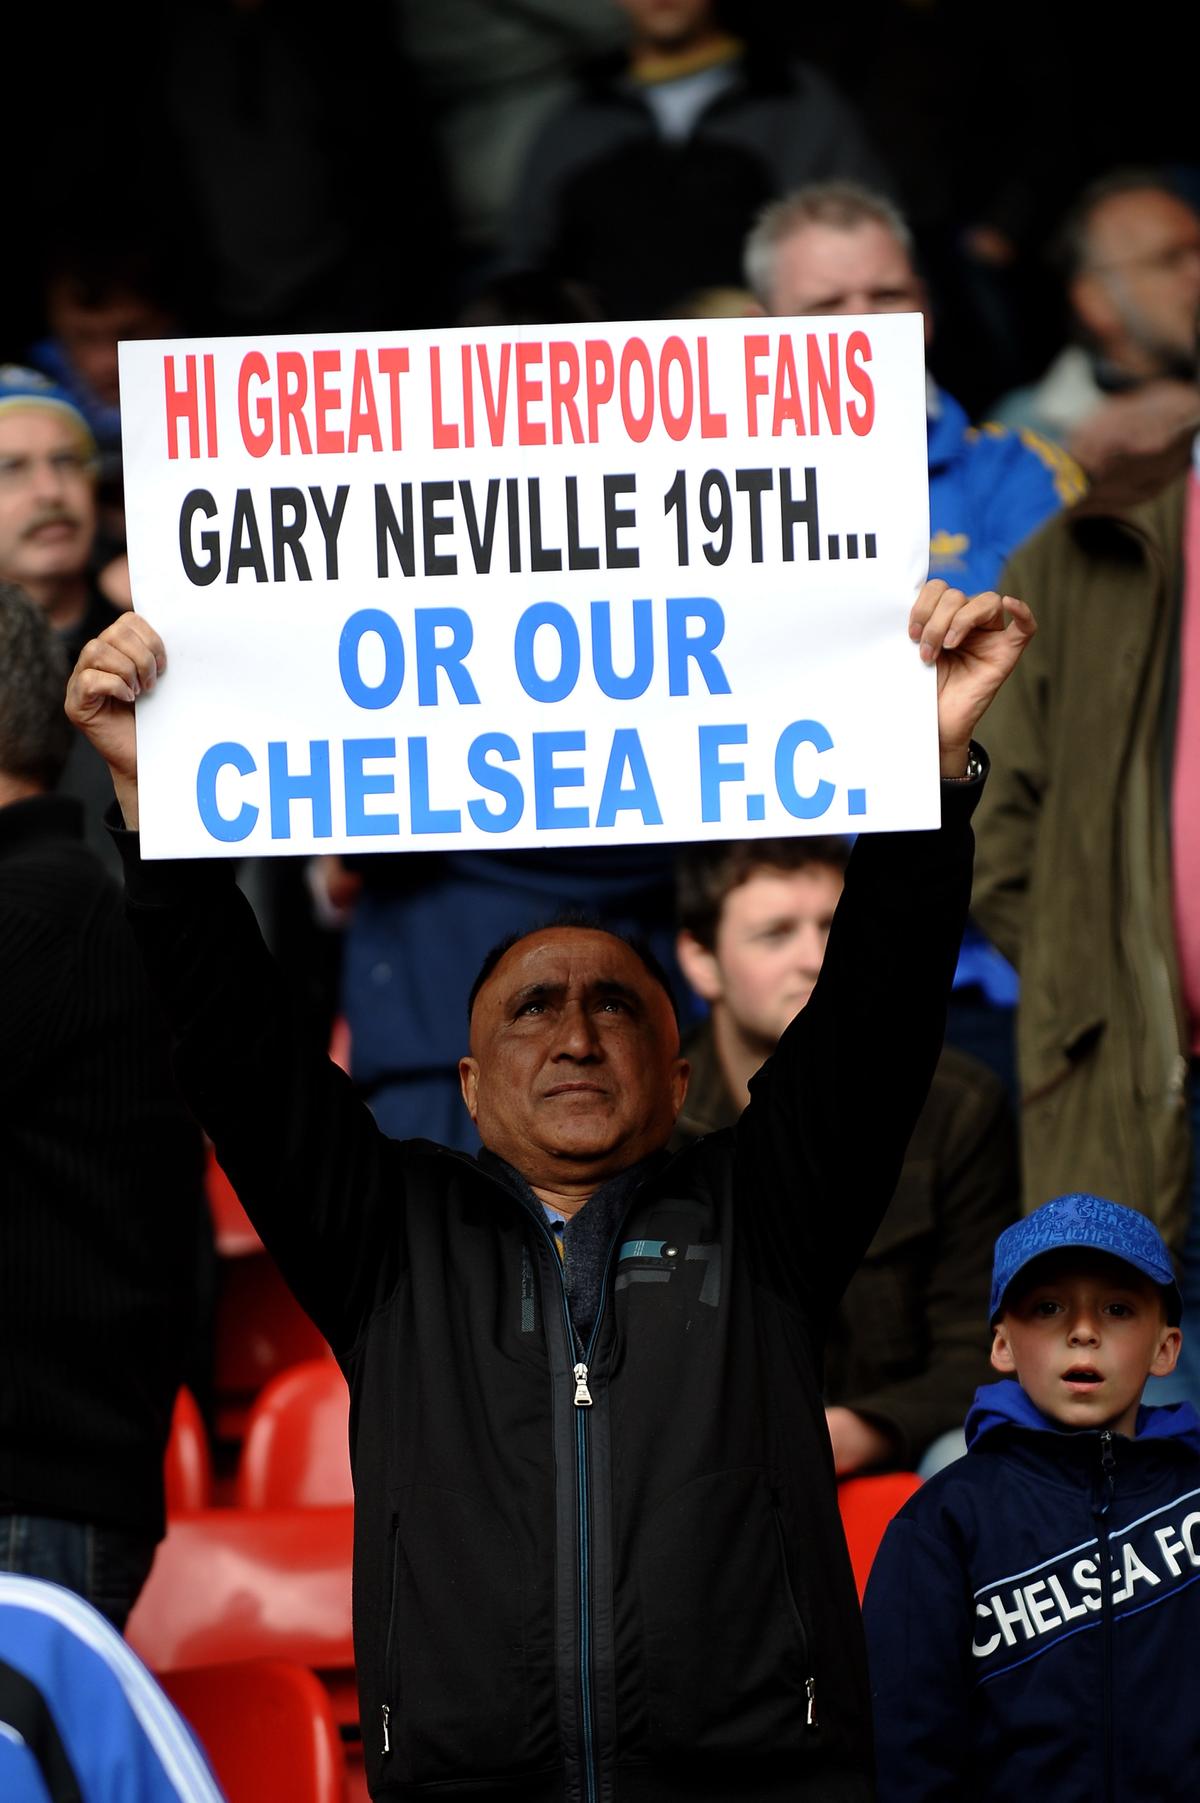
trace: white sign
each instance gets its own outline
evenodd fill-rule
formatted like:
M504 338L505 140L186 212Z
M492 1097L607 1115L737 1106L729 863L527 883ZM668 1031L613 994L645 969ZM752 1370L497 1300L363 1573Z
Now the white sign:
M619 843L932 827L939 821L935 681L906 635L906 617L926 572L929 540L922 329L918 315L778 321L713 321L123 344L119 353L128 535L134 603L165 638L169 672L137 710L143 848L152 857Z

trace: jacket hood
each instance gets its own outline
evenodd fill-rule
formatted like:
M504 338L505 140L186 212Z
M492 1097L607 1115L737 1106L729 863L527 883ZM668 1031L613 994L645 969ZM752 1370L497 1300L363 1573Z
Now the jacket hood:
M979 1388L967 1417L965 1427L968 1449L974 1451L986 1437L1003 1429L1015 1427L1072 1438L1095 1430L1068 1431L1040 1411L1015 1379L1007 1378ZM1185 1401L1170 1404L1139 1407L1133 1439L1137 1441L1175 1441L1194 1453L1200 1453L1200 1417L1191 1403Z

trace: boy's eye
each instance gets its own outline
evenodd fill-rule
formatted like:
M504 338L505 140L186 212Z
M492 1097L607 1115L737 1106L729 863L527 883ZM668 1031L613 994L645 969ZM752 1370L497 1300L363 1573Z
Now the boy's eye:
M1033 1304L1033 1313L1038 1316L1049 1317L1056 1315L1061 1310L1061 1304L1051 1298L1040 1298Z
M1119 1301L1113 1301L1107 1305L1106 1312L1119 1318L1129 1318L1134 1312L1129 1304Z

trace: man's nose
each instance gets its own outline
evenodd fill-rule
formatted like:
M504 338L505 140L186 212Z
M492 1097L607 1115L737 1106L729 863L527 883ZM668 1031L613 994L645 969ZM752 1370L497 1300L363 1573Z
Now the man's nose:
M32 459L31 472L31 484L35 497L40 501L62 502L65 491L65 483L63 473L54 460L48 457L40 457Z
M822 966L825 947L824 936L817 927L801 931L797 936L796 947L796 963L798 970L807 976L814 978L819 974Z
M554 1050L554 1056L579 1060L597 1057L602 1043L591 1011L580 1001L569 1005L562 1010Z

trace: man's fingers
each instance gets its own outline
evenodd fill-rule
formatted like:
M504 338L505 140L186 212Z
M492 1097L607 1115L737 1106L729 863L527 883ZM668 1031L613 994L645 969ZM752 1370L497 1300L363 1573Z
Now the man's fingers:
M950 591L947 583L940 579L930 579L924 583L910 613L909 626L909 637L915 641L922 637L926 624L945 592L961 593L958 591Z
M962 642L969 632L980 628L987 629L1002 626L1002 611L998 595L988 592L969 599L961 590L947 589L939 599L923 629L920 642L921 657L928 663L934 662L944 646L951 649Z
M97 668L77 669L69 683L66 695L66 712L74 724L86 724L110 701L132 705L136 698L128 680L117 672Z
M125 659L136 673L138 691L151 689L166 666L166 653L162 640L149 622L137 614L130 613L123 616L83 648L79 662L79 668L125 668L114 660Z

